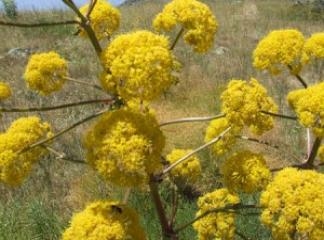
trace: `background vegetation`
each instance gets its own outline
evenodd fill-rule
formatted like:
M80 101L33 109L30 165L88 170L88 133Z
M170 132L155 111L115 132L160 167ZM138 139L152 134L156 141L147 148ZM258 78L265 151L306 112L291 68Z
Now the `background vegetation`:
M283 28L297 28L307 36L314 32L323 31L323 15L314 12L309 8L295 6L288 0L231 1L227 0L205 1L213 10L220 25L215 42L215 47L206 55L200 55L193 52L181 42L176 46L176 53L184 64L179 83L154 103L160 122L180 117L213 115L219 113L219 96L231 78L246 79L253 75L267 86L270 95L274 96L281 109L289 113L284 95L288 90L296 87L287 74L275 77L255 71L252 67L251 54L258 41L271 30ZM22 186L14 189L0 184L0 240L59 239L60 234L67 224L73 212L79 211L89 202L95 199L122 197L123 191L104 182L94 172L84 164L76 164L50 156L42 160ZM9 83L14 92L11 100L1 104L6 107L21 106L46 106L68 102L100 98L105 96L100 92L71 82L60 92L48 97L40 97L26 88L22 75L30 54L54 49L70 62L71 76L78 79L95 83L98 77L98 60L89 42L73 35L77 30L72 26L62 26L47 28L16 28L0 26L0 78ZM267 141L279 146L279 150L268 149L254 144L249 147L266 153L271 167L279 167L302 158L305 153L305 132L297 123L278 120L276 127L263 138ZM183 194L179 204L178 218L179 224L187 221L194 216L196 209L196 198L201 193L222 185L217 174L217 162L222 160L212 158L207 150L200 154L203 164L204 176L200 183ZM166 1L140 1L139 3L121 6L122 22L120 32L143 28L152 29L151 20L162 8ZM187 123L180 126L175 125L163 127L167 138L166 154L174 147L194 148L203 142L205 128L207 123ZM43 117L59 130L95 112L100 106L91 105L40 113ZM130 203L141 212L143 222L151 239L158 239L160 227L148 194L144 193L131 193ZM88 125L86 124L62 136L55 143L56 148L62 150L71 159L83 159L82 134ZM68 19L73 19L71 12L58 11L46 12L20 12L17 18L18 22L37 22ZM257 229L254 223L258 220L257 216L251 215L246 218L240 217L238 231L253 239L269 239L269 235L265 229ZM27 116L27 113L5 113L0 120L0 131L6 129L13 120L19 116ZM316 66L302 73L309 83L323 75L323 66ZM183 234L181 239L193 239L194 231L189 227ZM162 188L163 196L166 201L171 201L171 194ZM246 203L254 203L257 198L245 196ZM1 19L8 20L3 13Z

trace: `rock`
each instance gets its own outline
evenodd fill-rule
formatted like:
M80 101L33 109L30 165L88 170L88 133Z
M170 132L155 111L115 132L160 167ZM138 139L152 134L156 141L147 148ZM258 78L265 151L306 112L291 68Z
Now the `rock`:
M222 46L220 46L216 48L213 52L217 55L223 55L230 52L230 49Z
M16 47L18 48L13 48L9 50L6 54L7 57L16 58L26 58L31 54L34 52L32 48L22 48Z

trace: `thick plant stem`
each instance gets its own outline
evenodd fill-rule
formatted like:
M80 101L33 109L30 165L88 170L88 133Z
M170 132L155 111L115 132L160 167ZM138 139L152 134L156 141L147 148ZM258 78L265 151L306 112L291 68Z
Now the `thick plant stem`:
M157 212L159 220L161 225L162 231L162 239L165 240L178 240L177 236L174 232L171 225L169 223L168 219L167 219L165 210L163 206L163 204L158 191L158 184L155 179L152 175L149 183L150 193Z
M317 137L314 142L312 148L312 149L309 156L308 157L308 158L306 162L307 163L305 163L300 167L307 169L314 169L314 161L316 157L319 147L320 147L322 138Z

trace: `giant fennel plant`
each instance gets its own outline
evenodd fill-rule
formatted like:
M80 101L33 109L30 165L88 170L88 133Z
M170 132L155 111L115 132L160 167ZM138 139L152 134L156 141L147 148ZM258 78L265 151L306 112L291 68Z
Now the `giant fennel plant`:
M50 145L58 137L74 127L94 118L95 122L84 135L85 158L87 163L101 175L105 181L117 186L150 192L160 222L163 239L179 239L179 233L192 224L200 240L219 239L234 239L236 232L236 215L245 209L256 209L260 211L261 223L270 229L273 239L324 239L324 175L317 170L324 160L324 146L320 144L324 134L324 82L319 79L318 83L309 86L307 82L301 75L304 66L318 60L324 60L324 33L314 33L309 39L296 29L273 30L258 43L253 53L253 64L256 69L265 70L274 76L287 69L302 86L288 94L287 101L297 117L278 114L278 106L258 80L251 76L251 80L231 79L221 97L221 113L206 119L212 120L206 130L205 143L195 149L175 149L165 157L161 156L165 141L162 126L189 121L204 121L207 117L182 119L161 123L157 120L150 102L172 87L179 80L177 73L181 71L181 65L173 50L181 37L194 51L202 54L211 49L218 26L215 16L207 5L197 0L174 0L167 4L152 22L155 31L137 30L115 36L120 23L120 12L104 0L93 0L79 9L72 0L62 0L76 15L76 19L66 22L56 22L51 25L68 24L77 24L79 29L79 36L89 39L100 61L102 68L96 87L106 92L108 107L68 128L55 133L47 122L43 122L37 115L16 119L7 130L0 134L0 181L13 187L22 184L37 161L51 150ZM139 213L127 205L127 201L107 199L89 204L84 210L74 215L69 226L62 234L62 240L132 240L143 240L147 237L139 221ZM246 149L234 148L243 131L248 131L259 137L273 128L275 118L284 118L299 122L303 127L312 130L315 139L306 159L295 165L277 169L269 169L263 154ZM176 226L175 215L167 216L165 205L173 203L162 202L158 187L162 181L171 181L180 188L198 181L203 169L195 153L210 146L214 156L224 155L226 160L220 164L220 172L223 178L223 187L202 195L198 200L198 210L195 218L181 226ZM67 61L53 50L31 55L23 75L28 88L42 95L51 95L63 88L67 81L78 81L69 76ZM260 204L244 205L240 199L241 193L250 194L261 191ZM0 101L10 101L11 91L9 84L0 82ZM165 34L175 28L180 31L173 41ZM44 108L48 110L78 105L73 103L60 106L51 106ZM0 112L21 111L17 108L10 109L1 108Z

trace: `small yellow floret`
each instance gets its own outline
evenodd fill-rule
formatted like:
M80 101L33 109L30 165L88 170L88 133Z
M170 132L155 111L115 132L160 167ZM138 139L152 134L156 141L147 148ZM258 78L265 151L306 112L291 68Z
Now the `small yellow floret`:
M213 44L214 40L214 36L216 32L218 26L215 18L212 12L207 5L198 1L194 0L174 0L165 6L162 12L158 14L154 20L153 24L156 30L161 30L170 31L178 22L184 30L184 39L188 44L193 46L195 51L203 53L209 50Z
M231 80L227 87L227 89L223 92L221 97L222 101L222 110L228 120L232 125L241 126L248 126L253 133L260 135L267 131L271 130L274 126L274 122L273 117L265 114L260 111L277 112L278 108L271 97L268 96L267 91L255 78L251 78L250 82L245 81L241 80Z
M149 175L154 173L162 169L162 165L160 161L161 152L165 143L164 137L158 126L156 119L151 114L142 114L122 109L107 113L100 118L87 134L85 140L85 146L87 150L87 160L105 179L120 186L139 187L147 183L149 179Z
M21 151L30 145L44 138L51 136L50 126L47 122L42 123L38 117L28 117L26 118L21 118L13 122L6 132L0 134L0 180L10 185L15 186L21 184L22 182L30 172L33 165L40 157L46 153L46 150L42 147L36 147L27 151L19 152Z
M96 4L92 10L91 13L89 17L90 23L90 25L94 31L98 40L109 37L119 28L120 20L120 14L119 10L111 5L105 0L98 0ZM87 4L80 8L80 12L85 15L88 11L89 9L89 5ZM81 36L87 36L87 33L82 29L80 33Z
M262 190L268 183L270 179L271 174L262 155L253 153L249 151L243 151L234 154L228 159L224 163L222 167L221 171L224 177L224 181L226 186L230 191L251 193Z
M12 93L11 92L10 86L6 83L2 82L0 82L0 100L4 100L10 97Z
M38 92L43 95L48 95L53 92L60 90L65 82L68 75L67 63L64 59L60 57L60 55L53 51L46 53L35 54L31 56L28 62L24 75L24 77L29 88Z
M242 128L241 127L231 126L227 118L219 118L221 119L216 119L210 122L209 126L207 127L205 137L205 141L206 143L212 140L217 137L230 126L232 127L230 131L225 134L221 139L212 146L212 150L215 155L222 155L229 151L236 141L236 139L235 135L241 132Z
M311 86L306 89L301 89L292 91L288 94L287 98L290 105L294 110L297 114L299 122L306 128L311 128L316 136L320 137L324 137L324 82Z
M125 205L112 201L99 201L90 204L81 212L74 215L70 223L70 227L66 229L62 236L62 240L127 240L125 239L134 240L145 240L146 238L145 233L139 222L139 217L136 211Z
M261 221L270 228L274 239L283 239L292 240L296 234L309 237L307 239L317 240L324 239L324 207L324 193L323 189L324 183L324 175L312 170L299 170L292 168L286 168L279 172L271 183L267 186L266 190L262 193L260 201L261 205L264 209L261 216Z
M277 74L281 72L285 68L289 67L293 73L299 72L301 68L301 64L300 62L302 54L304 44L305 40L303 34L297 30L293 29L288 29L284 30L276 30L271 32L264 38L259 42L253 53L253 63L254 67L263 70L267 70L273 74Z
M306 40L306 42L304 46L303 53L302 61L305 63L309 63L311 60L316 59L320 59L324 60L324 32L319 32L321 33L314 33L310 38Z
M166 37L143 30L121 35L114 39L108 47L103 51L102 58L102 62L106 69L106 73L102 75L101 79L102 87L111 93L120 95L124 100L129 101L135 98L148 101L159 96L173 84L177 79L174 73L180 68L180 64L176 61L174 56L169 49L169 43Z
M183 184L188 184L186 183L192 184L196 182L199 178L201 175L201 167L199 158L194 155L189 158L171 170L170 174L176 183ZM166 160L171 164L175 162L192 151L193 150L187 149L189 150L179 149L174 149L171 153L167 155Z
M198 232L198 239L201 240L217 239L230 240L234 239L235 229L235 213L217 212L219 213L212 213L200 219L193 224L194 229ZM210 193L208 193L198 199L198 203L197 203L199 210L195 215L198 216L204 213L213 209L223 208L227 206L238 204L240 202L239 197L235 195L230 193L227 189L223 188Z

